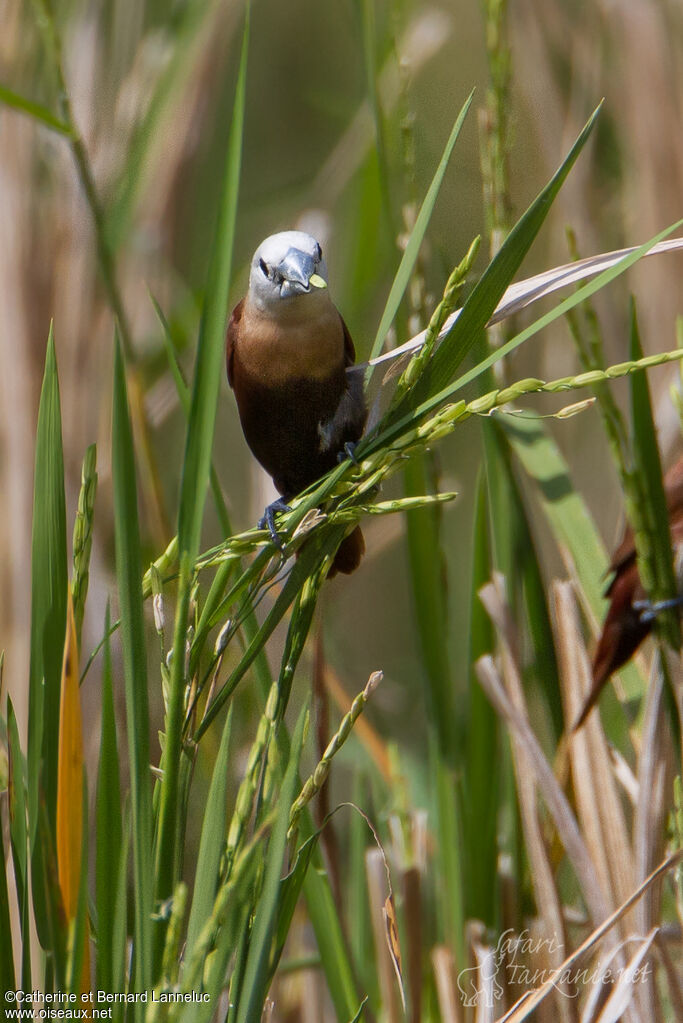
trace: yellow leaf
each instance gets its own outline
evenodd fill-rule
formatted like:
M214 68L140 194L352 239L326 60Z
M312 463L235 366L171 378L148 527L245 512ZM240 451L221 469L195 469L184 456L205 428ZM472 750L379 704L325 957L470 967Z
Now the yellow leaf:
M58 876L63 905L69 925L73 922L77 913L82 869L87 871L87 865L81 865L83 829L83 789L84 781L82 724L79 688L79 655L72 600L70 591L68 597L67 620L61 683L57 798L57 852ZM82 992L89 990L89 935L86 921L81 987Z

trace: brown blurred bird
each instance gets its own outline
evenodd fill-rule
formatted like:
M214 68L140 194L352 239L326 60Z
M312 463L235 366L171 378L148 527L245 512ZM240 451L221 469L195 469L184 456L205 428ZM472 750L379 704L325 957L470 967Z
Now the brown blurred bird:
M581 726L595 704L608 678L630 659L651 630L653 621L657 613L667 607L681 605L683 598L683 457L681 457L665 476L664 483L674 555L676 575L680 596L675 600L655 605L649 603L638 573L633 530L627 526L622 540L613 555L608 571L615 573L604 595L611 600L594 657L592 668L593 682L589 695L574 725L575 730Z
M285 231L269 237L258 247L252 261L247 295L233 310L227 330L226 349L228 382L234 390L244 436L254 456L272 477L281 498L267 507L259 526L267 525L275 541L274 513L288 509L287 502L347 456L353 457L353 448L362 435L367 415L361 374L346 374L355 361L355 348L345 323L331 300L327 286L327 270L318 241L300 231ZM341 543L329 574L350 573L358 567L365 548L362 534L358 525Z

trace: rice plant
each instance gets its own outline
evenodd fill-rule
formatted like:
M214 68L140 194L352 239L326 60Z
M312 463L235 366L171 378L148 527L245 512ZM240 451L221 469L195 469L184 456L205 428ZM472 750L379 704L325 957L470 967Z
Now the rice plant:
M54 319L45 341L33 467L27 660L23 687L18 632L7 631L11 671L0 720L0 977L6 1018L104 1018L118 1020L463 1020L665 1020L681 1018L681 693L678 614L670 607L656 618L650 683L642 654L622 669L581 731L571 729L592 682L588 649L604 612L606 549L583 491L575 486L560 444L577 421L589 420L588 444L611 453L622 485L647 597L664 603L677 592L650 383L683 356L674 340L647 344L648 311L617 289L632 268L674 263L681 221L596 245L615 254L584 260L570 237L569 265L518 281L532 247L586 160L597 182L610 170L604 147L620 111L591 106L538 192L516 183L510 38L504 3L487 2L481 27L489 85L481 100L464 87L426 173L414 80L444 44L453 23L441 12L364 0L342 12L313 12L301 33L350 32L358 58L359 93L326 164L312 139L302 194L267 175L268 196L254 193L255 83L269 71L261 56L282 15L271 5L190 3L165 13L146 3L131 20L108 4L88 22L80 11L37 0L8 29L30 31L29 58L0 89L19 152L29 137L40 175L57 169L81 204L82 219L64 212L48 189L30 197L71 276L71 296L42 285ZM366 323L358 347L371 414L354 454L299 495L278 518L278 540L252 523L264 491L243 474L233 453L241 443L222 383L226 317L244 279L241 263L253 229L303 210L325 230L325 215L339 217L338 304ZM484 224L444 247L445 197L477 106ZM193 167L207 205L183 206L183 183L208 95L220 86L211 141ZM327 581L335 551L358 522L366 526L368 553L352 580ZM566 321L574 346L546 373L533 346ZM625 303L619 356L594 304L613 292ZM145 263L144 249L172 219L181 240L176 258ZM79 330L98 338L95 356L65 337L79 299ZM362 646L369 631L386 634L387 665ZM552 40L562 34L565 15L558 6L544 24ZM316 79L309 114L335 102ZM98 401L72 383L77 357ZM81 408L89 425L85 443L71 443ZM468 512L455 532L447 516L462 503ZM471 467L461 487L452 474L460 457ZM103 103L89 125L84 94ZM528 52L546 52L532 33Z

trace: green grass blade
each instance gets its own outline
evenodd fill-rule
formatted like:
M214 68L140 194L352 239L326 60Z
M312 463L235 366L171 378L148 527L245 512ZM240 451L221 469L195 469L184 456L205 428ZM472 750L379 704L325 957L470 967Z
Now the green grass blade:
M81 631L89 583L89 571L94 519L94 508L98 478L96 470L96 445L92 444L88 448L84 457L77 511L74 526L72 547L73 553L73 577L71 586L76 632L80 649Z
M599 112L599 107L589 120L556 173L512 230L466 301L451 331L436 351L432 360L413 390L399 406L399 413L417 409L430 398L438 394L452 381L458 368L490 318L502 296L518 269L544 222L551 205L589 137Z
M228 762L232 715L230 708L223 730L221 742L215 763L205 809L195 876L195 883L187 932L187 947L186 958L191 957L198 934L213 910L221 856L225 847L226 837Z
M550 614L546 598L546 592L536 545L520 494L515 483L515 491L517 499L516 513L520 521L520 533L523 544L520 570L523 590L523 605L524 620L528 622L530 641L534 654L533 681L544 698L555 740L559 742L564 726L558 671Z
M379 354L390 327L393 322L414 269L449 162L453 149L461 130L473 98L473 91L467 99L456 120L436 171L421 207L402 258L381 318L371 352L370 358L374 358Z
M183 1019L183 1023L209 1023L213 1018L213 1006L219 998L225 986L225 978L231 959L235 960L237 970L244 965L241 954L248 930L250 913L249 908L240 902L230 921L223 926L213 956L206 984L206 989L211 1001L197 1006ZM232 991L232 979L235 975L233 971L230 990ZM230 1019L230 1014L225 1018Z
M64 478L59 388L53 331L51 326L48 340L44 375L41 393L36 442L31 574L32 594L31 619L31 656L29 690L29 735L28 746L29 818L32 837L37 824L38 786L44 785L50 822L53 827L56 801L57 753L61 667L65 632L68 579L67 568Z
M226 563L218 568L207 597L204 603L191 648L190 673L195 670L197 661L212 625L212 618L220 603L226 586L234 570L234 564ZM156 299L152 295L152 301L161 325L164 344L169 364L181 405L186 416L190 415L190 393L181 371L176 355L168 322ZM230 519L215 468L212 463L210 474L210 483L218 517L224 536L229 536L232 531ZM264 699L268 692L272 678L265 651L261 649L254 661L254 667ZM246 615L243 625L243 630L248 645L253 640L258 630L258 623L255 616L252 612Z
M465 873L463 857L462 814L462 804L457 777L451 767L444 762L433 741L429 749L430 765L430 778L434 794L436 825L438 837L438 872L443 888L443 897L438 906L440 924L448 944L452 949L459 968L466 962L465 913Z
M236 992L243 971L255 896L263 867L263 835L259 832L234 862L228 880L222 884L216 895L211 915L184 961L181 991L187 993L202 989L209 997L209 1002L171 1011L168 1023L174 1023L182 1016L182 1023L211 1019L215 1011L215 1006L229 978L231 996ZM230 1019L236 1008L233 1003L226 1018Z
M10 916L10 902L7 871L9 856L6 852L5 833L0 840L0 987L3 991L16 990L13 955L14 941ZM10 793L9 764L9 739L6 722L0 715L0 792L6 793L4 800L6 803ZM2 675L4 660L4 651L0 651L0 690L2 686Z
M135 897L134 983L136 992L150 989L152 979L152 938L151 915L153 905L152 844L152 807L150 782L149 721L147 687L147 671L141 579L142 578L135 464L123 358L118 334L115 340L112 440L112 462L117 580L119 596L124 667L131 795Z
M28 872L27 786L26 781L26 764L21 750L18 727L12 702L8 695L7 704L8 752L9 756L9 807L10 841L17 899L19 909L22 944L21 980L22 990L31 990L31 955Z
M53 969L56 989L67 990L67 943L66 914L62 903L58 872L55 841L48 815L46 803L41 789L39 798L37 832L32 858L32 876L34 885L36 879L42 886L41 892L37 894L34 886L32 891L34 908L38 899L44 908L45 917L44 922L46 941L45 947L51 954L48 961Z
M323 555L313 536L302 549L267 617L256 633L222 689L218 691L196 731L194 738L198 742L237 685L263 648L265 643L298 595L305 583L311 576ZM342 526L339 533L345 532Z
M130 814L127 807L123 815L122 836L119 861L112 879L115 886L115 896L111 948L111 968L112 984L110 991L114 993L124 991L126 987L126 964L128 948L127 937L127 913L128 867L131 825ZM114 1021L120 1021L124 1019L125 1006L119 1003L114 1005L112 1017Z
M518 418L513 421L504 420L505 431L523 468L539 487L541 502L556 539L572 556L581 587L596 617L601 617L606 607L603 595L604 581L608 560L604 546L582 497L574 490L566 461L540 422L536 420Z
M66 623L66 608L68 587L64 477L59 387L53 330L51 325L48 339L44 374L39 409L35 459L31 578L31 618L28 749L28 792L29 826L32 855L36 850L40 796L43 790L48 823L54 837L55 826L61 669ZM48 906L42 901L49 882L34 873L45 860L38 852L33 865L34 911L38 933L44 947L49 948Z
M292 738L290 756L278 799L276 816L266 855L264 880L257 904L237 1014L237 1023L250 1023L261 1018L261 1014L274 968L271 955L276 925L278 902L280 894L280 880L287 842L290 808L297 793L299 762L304 741L305 725L309 708L305 706L300 713Z
M385 127L378 87L378 73L376 56L377 46L377 37L375 7L374 0L361 0L361 28L368 100L375 128L375 150L372 156L376 156L376 162L383 209L391 238L395 238L397 233L393 217L390 190L390 175L387 154Z
M359 814L353 813L349 822L348 841L349 888L346 899L349 945L359 986L371 996L371 1004L376 1005L379 997L377 971L374 959L372 932L368 901L365 868L365 856L368 839L367 823ZM371 817L372 811L368 801L372 780L376 780L372 771L360 762L355 773L351 799L355 805L362 806Z
M490 522L495 554L494 567L506 577L510 603L517 621L527 625L534 654L534 664L532 682L539 686L551 718L556 741L560 736L564 728L553 636L533 531L513 468L514 456L504 433L497 422L485 420L483 424L487 467L487 478L490 497ZM473 677L476 692L481 690Z
M83 781L82 812L83 824L81 846L81 872L78 896L77 912L73 925L73 934L68 965L68 983L70 991L77 995L84 989L83 982L90 984L89 970L84 978L84 963L89 964L89 944L88 889L88 847L89 843L87 781L84 772Z
M225 171L218 213L216 234L210 266L206 301L198 345L181 483L178 528L180 574L174 634L174 649L181 652L185 646L192 569L198 553L210 466L225 334L241 161L249 32L249 5L247 8L237 84L227 148ZM185 658L177 655L172 661L165 738L155 868L157 896L162 899L171 896L176 882L180 760L185 682Z
M121 800L119 762L113 692L110 639L110 610L107 606L105 621L105 634L102 685L101 734L96 809L96 865L95 874L97 921L97 954L96 975L98 988L115 992L114 957L114 937L117 906L117 889L113 881L117 876L122 850Z
M276 944L275 949L275 957L279 959L286 940L302 887L323 828L319 828L297 851L293 866L287 875L281 880L277 908L277 917L275 929Z
M230 1005L226 1018L226 1023L235 1023L237 1014L239 1010L239 1003L249 946L250 926L253 915L253 905L243 919L243 928L234 949L234 963L229 986Z
M244 119L249 28L249 4L247 10L231 125L228 140L224 180L218 211L216 233L207 286L207 297L199 338L181 485L178 530L180 552L189 552L193 561L199 549L200 534L209 473L227 319L227 305L232 266L232 253L237 211Z
M151 152L158 143L160 131L169 130L164 124L164 116L170 100L181 86L184 77L190 68L192 47L205 16L211 16L211 5L199 0L193 0L174 13L174 35L171 55L156 82L144 116L136 127L134 135L127 149L127 156L121 179L117 185L115 198L107 217L107 233L112 251L116 251L127 236Z
M389 442L394 435L400 434L405 427L431 412L457 392L491 368L499 360L510 354L533 336L604 287L643 257L653 246L676 230L683 222L679 221L665 229L611 267L579 288L570 296L478 363L474 367L430 397L410 413L402 416L398 422L393 423L368 444L368 450ZM414 391L408 395L407 401L414 395ZM361 448L360 457L366 453ZM429 375L429 367L423 376ZM455 326L461 321L458 317Z
M463 785L465 796L463 804L466 815L463 831L467 867L465 899L467 917L481 919L489 928L496 925L497 844L496 840L499 797L499 774L496 768L499 737L498 717L482 689L476 683L473 667L479 657L495 649L495 638L492 624L479 599L478 592L491 578L493 566L489 529L490 520L486 481L482 474L479 482L474 517L469 635L470 645L468 660L470 667L469 707Z
M635 373L629 378L633 429L634 460L641 484L638 495L638 516L644 528L641 536L636 535L638 552L646 555L647 565L640 565L641 578L647 584L647 575L651 576L651 586L645 585L648 595L656 601L676 597L677 589L672 558L671 534L665 494L662 479L662 470L647 376L645 373ZM679 615L675 608L659 614L656 619L657 633L676 649L680 647ZM630 336L630 359L638 359L643 357L636 312L635 303L631 299Z
M13 949L14 945L11 926L9 904L9 896L4 849L4 843L0 847L0 989L7 991L16 990L13 955Z
M351 1019L349 1023L359 1023L363 1017L363 1013L365 1006L369 999L369 996L365 996L361 1002L357 1010Z
M72 133L70 126L58 118L47 108L18 94L0 83L0 102L13 109L30 117L38 122L60 134L71 137Z
M162 336L168 363L173 377L181 407L186 417L189 418L191 398L190 392L179 365L168 322L156 299L150 296L162 329ZM222 533L226 537L231 535L232 528L228 511L213 462L210 467L210 484Z
M437 734L441 755L453 766L456 762L461 745L456 739L457 723L453 705L452 675L448 650L448 592L446 584L446 569L440 536L441 510L438 506L427 506L406 513L406 520L411 589L422 663L429 695L428 706L432 726ZM410 460L404 471L405 494L409 496L436 492L437 486L429 454Z
M521 465L536 487L541 507L560 550L570 559L588 608L596 621L601 620L607 608L603 594L608 559L604 546L583 499L573 488L567 464L556 445L539 421L518 419L512 422L508 418L504 423L506 433ZM613 693L606 691L604 701L611 738L622 749L630 747L630 742L623 713ZM631 662L619 673L628 698L641 696L644 682L636 666Z
M320 851L315 849L311 867L306 873L303 884L303 891L309 916L315 935L326 980L338 1020L350 1020L355 1013L359 1002L352 966L330 884L324 869ZM300 832L302 840L310 838L314 832L310 816L306 811L300 819Z

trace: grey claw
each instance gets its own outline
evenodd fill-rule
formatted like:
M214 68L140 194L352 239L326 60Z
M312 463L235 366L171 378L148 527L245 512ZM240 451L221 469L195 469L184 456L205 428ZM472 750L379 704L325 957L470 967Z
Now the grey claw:
M259 529L267 528L274 544L281 549L284 545L281 537L276 528L274 518L275 514L290 511L290 507L283 498L279 498L267 506L262 517L257 524Z
M355 456L355 451L357 447L357 442L352 442L348 441L343 445L343 450L338 453L337 457L337 461L340 465L347 457L356 467L360 464Z
M643 624L647 624L653 621L662 611L683 606L683 595L679 596L653 603L646 599L644 600L634 601L632 605L634 610L639 613L640 620Z

